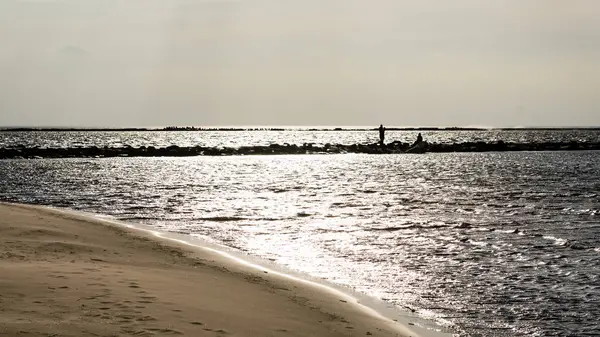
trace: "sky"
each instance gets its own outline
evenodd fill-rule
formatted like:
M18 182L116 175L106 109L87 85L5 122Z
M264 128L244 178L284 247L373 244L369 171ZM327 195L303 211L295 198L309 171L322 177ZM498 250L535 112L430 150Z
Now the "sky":
M369 126L382 124L392 126L475 126L498 127L533 126L600 126L600 2L596 0L451 0L23 0L0 0L0 126L64 126L81 127L291 125Z

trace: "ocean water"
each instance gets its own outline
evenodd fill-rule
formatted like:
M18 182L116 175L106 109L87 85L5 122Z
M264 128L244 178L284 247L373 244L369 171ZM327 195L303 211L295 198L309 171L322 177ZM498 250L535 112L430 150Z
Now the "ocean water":
M570 152L454 153L447 154L238 156L228 157L71 159L0 160L0 200L49 205L109 215L121 220L149 225L159 229L198 237L336 283L379 298L443 324L460 336L600 336L600 151Z
M172 145L183 146L226 147L257 146L267 146L271 144L296 144L313 143L321 146L328 143L349 145L375 143L379 141L378 131L322 131L287 130L283 131L186 131L120 132L111 131L105 132L88 132L84 131L62 132L0 132L0 149L21 145L29 147L56 148L99 146L119 147L130 146L134 147L145 146L164 147ZM453 143L481 141L492 142L500 140L519 143L538 142L568 142L572 140L582 142L600 142L600 130L567 129L563 130L493 130L471 131L464 130L452 131L422 131L424 138L427 142L442 143ZM418 131L391 131L386 131L386 142L399 141L411 143L416 139Z

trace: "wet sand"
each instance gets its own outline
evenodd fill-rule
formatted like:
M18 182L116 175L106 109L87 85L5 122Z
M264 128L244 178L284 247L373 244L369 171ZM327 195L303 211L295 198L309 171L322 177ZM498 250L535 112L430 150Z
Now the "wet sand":
M0 336L166 336L170 335L203 336L417 336L405 327L374 314L336 293L242 265L213 252L158 239L149 234L86 216L33 206L0 203Z

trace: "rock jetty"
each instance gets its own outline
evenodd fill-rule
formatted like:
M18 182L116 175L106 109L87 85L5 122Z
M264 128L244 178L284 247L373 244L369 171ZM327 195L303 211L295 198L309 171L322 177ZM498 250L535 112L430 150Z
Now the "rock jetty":
M306 143L302 145L286 144L274 144L267 146L245 146L237 148L223 147L204 147L200 146L186 147L180 147L175 145L157 148L152 146L130 147L98 147L94 146L86 147L54 148L29 147L21 146L6 148L0 148L0 159L6 159L25 158L29 159L42 158L93 158L116 157L159 157L182 156L220 156L243 155L273 155L296 154L330 154L353 153L380 154L406 153L411 148L411 144L399 142L394 142L381 146L377 144L356 144L348 145L334 144L316 145L312 143ZM565 151L588 150L600 150L600 142L575 142L513 143L499 141L495 142L468 142L448 144L442 143L426 143L418 153L478 152L531 151Z

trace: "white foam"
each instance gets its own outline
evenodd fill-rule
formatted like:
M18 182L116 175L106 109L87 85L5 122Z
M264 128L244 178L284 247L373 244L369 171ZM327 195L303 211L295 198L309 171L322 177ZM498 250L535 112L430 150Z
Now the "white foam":
M543 238L549 240L554 241L554 244L563 246L568 242L566 239L554 237L555 236L543 236Z

